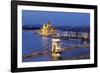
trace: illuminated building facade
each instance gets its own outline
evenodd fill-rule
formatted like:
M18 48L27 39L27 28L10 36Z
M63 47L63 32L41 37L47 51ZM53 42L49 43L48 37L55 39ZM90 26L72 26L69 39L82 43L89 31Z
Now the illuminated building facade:
M50 36L55 34L56 32L56 30L55 30L50 22L48 22L48 23L43 25L42 30L42 35L46 36Z

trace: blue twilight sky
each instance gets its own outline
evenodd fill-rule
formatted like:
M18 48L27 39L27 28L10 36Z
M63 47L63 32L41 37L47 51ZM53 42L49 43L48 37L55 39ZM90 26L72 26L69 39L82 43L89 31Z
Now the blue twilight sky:
M47 21L50 21L53 25L57 26L61 26L59 25L63 26L61 25L70 26L89 26L90 24L90 14L88 13L82 13L68 12L55 12L41 11L27 10L22 10L22 24L25 25L34 25L32 26L39 24L37 25L42 25L49 22Z

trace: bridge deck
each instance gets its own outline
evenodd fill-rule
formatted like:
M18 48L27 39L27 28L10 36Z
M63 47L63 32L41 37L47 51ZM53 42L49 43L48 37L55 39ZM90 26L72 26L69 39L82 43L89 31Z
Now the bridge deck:
M50 50L46 49L41 51L37 52L39 51L35 52L30 53L32 54L24 55L23 58L32 58L37 57L46 56L50 54L52 54L52 52ZM60 48L62 49L61 52L65 52L73 50L80 48L90 48L89 44L85 45L79 45L66 48Z

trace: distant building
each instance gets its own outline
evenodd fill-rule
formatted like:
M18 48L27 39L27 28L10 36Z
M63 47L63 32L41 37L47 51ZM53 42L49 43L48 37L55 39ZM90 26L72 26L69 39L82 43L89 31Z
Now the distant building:
M87 39L89 38L89 34L84 32L83 34L82 32L82 38Z
M48 36L52 35L56 33L56 31L50 22L46 23L48 24L44 24L41 30L42 30L42 35L47 36Z

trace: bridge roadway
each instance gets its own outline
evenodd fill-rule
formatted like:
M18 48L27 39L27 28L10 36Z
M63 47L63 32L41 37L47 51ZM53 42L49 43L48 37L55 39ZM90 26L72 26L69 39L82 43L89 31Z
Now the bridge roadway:
M48 56L48 55L52 54L51 50L47 48L44 48L44 49L32 52L31 54L25 55L24 54L23 58L32 58L44 56ZM84 44L86 45L81 45L73 46L66 48L61 48L62 50L60 51L62 52L60 53L69 51L74 50L80 48L90 48L89 44ZM48 47L48 46L47 45L47 47Z

